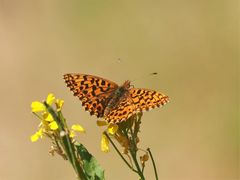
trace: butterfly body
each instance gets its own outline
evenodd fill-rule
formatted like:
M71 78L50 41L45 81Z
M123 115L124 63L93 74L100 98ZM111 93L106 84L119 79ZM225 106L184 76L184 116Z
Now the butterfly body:
M96 76L81 74L65 74L64 78L67 85L74 94L74 95L79 97L86 111L89 111L91 115L95 115L98 117L102 117L110 123L118 123L122 121L126 120L134 114L157 107L160 107L168 102L168 97L158 92L150 90L145 89L131 88L130 81L125 81L123 85L119 86L116 83Z
M122 103L122 99L127 98L125 97L129 96L129 92L128 90L130 86L130 81L126 81L123 85L118 87L114 92L113 90L113 95L109 97L111 97L104 111L104 116L107 116L111 110L116 108L119 104L121 101Z

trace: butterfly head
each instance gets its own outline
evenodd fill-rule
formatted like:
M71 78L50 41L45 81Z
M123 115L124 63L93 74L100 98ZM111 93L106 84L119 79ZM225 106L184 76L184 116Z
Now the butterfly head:
M115 92L116 97L120 97L124 95L128 90L130 87L130 81L125 81L122 86L119 86Z
M130 81L128 80L124 82L122 86L123 87L127 89L129 89L131 85L130 86Z

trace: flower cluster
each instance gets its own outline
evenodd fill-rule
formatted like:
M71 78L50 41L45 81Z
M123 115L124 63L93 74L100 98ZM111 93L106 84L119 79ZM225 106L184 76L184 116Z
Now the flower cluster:
M78 124L72 125L71 129L68 128L66 121L61 111L64 103L64 100L56 99L53 94L48 94L46 101L42 102L36 101L32 102L31 106L33 114L35 114L40 120L40 124L39 124L37 132L31 136L31 141L34 142L41 138L46 137L50 138L52 142L52 145L49 153L53 155L56 153L61 156L62 156L64 160L68 160L71 164L75 172L78 179L85 180L95 179L96 178L100 180L104 180L104 171L99 165L96 160L81 143L77 142L74 138L77 132L85 132L84 128ZM51 105L55 104L55 106Z
M116 124L109 124L105 121L97 121L97 125L101 127L102 126L108 126L106 131L107 131L108 134L113 135L117 132L118 128L118 125ZM109 152L110 148L109 147L109 140L104 132L105 132L105 130L102 134L101 143L101 150L104 152Z
M107 129L102 133L101 148L102 151L107 152L109 151L109 143L111 143L115 149L124 161L132 170L140 175L140 178L143 174L143 169L144 171L146 161L148 161L149 157L148 152L139 148L138 144L140 141L138 134L140 132L140 128L142 113L138 113L131 117L127 120L117 124L109 124L104 121L97 121L97 125L100 126L107 126ZM123 148L122 152L119 151L117 146L113 143L115 139L122 148ZM138 156L138 151L142 151L143 155ZM125 154L128 158L128 160L123 157L122 154ZM140 166L138 162L140 162L142 166Z
M101 150L104 152L109 152L109 138L106 136L108 135L118 141L119 144L124 148L123 153L126 154L127 154L129 150L130 140L133 139L136 141L136 145L139 141L139 139L137 135L140 130L140 123L141 123L140 119L141 114L136 114L138 115L133 116L126 121L116 124L108 123L105 121L97 121L97 125L100 126L107 126L107 128L102 134L101 146Z
M32 111L41 121L38 127L38 130L31 136L31 140L32 142L36 142L39 138L44 138L42 137L46 136L52 139L56 139L60 134L60 131L59 126L55 119L53 117L51 113L50 114L45 104L39 101L34 101L33 103L32 101L31 107ZM59 113L61 112L64 102L64 101L60 99L56 99L54 95L51 92L47 97L45 103L50 106L53 104L55 104L56 111ZM70 131L70 137L72 137L76 136L76 132L80 132L81 133L85 132L84 128L80 125L78 124L76 125L72 125L72 127Z
M83 133L85 132L84 128L78 124L73 124L69 130L65 119L61 111L64 103L64 101L60 99L56 99L54 95L50 93L44 102L36 101L32 102L31 106L32 112L40 121L38 129L31 137L31 141L34 142L45 137L50 138L53 144L50 150L51 155L52 154L56 153L62 156L65 160L69 160L75 171L78 179L96 179L104 180L104 172L95 159L82 144L78 143L74 138L78 132ZM109 123L105 121L97 121L97 126L107 126L107 128L103 131L101 141L101 150L104 152L110 152L109 144L111 143L118 154L131 170L139 175L140 179L144 180L144 170L146 161L149 159L149 154L153 163L155 175L157 179L156 167L149 148L145 151L138 147L140 140L138 134L140 131L142 113L137 113L125 121L117 124ZM114 142L115 140L122 149L121 153ZM127 155L127 159L123 156L123 155Z

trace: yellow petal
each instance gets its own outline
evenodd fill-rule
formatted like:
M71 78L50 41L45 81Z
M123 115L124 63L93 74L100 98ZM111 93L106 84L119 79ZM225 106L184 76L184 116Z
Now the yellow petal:
M102 134L101 145L101 150L104 152L109 152L109 141L105 134Z
M76 136L75 132L74 131L70 131L69 137L70 136L72 138Z
M32 112L39 112L47 110L46 109L46 108L43 103L42 103L38 101L35 101L31 103L31 106Z
M99 121L98 119L97 124L99 126L105 126L109 124L105 121Z
M44 112L43 115L44 120L50 122L54 121L54 120L51 114L50 113Z
M59 99L56 99L56 103L57 111L60 111L61 110L64 103L64 101Z
M31 141L31 142L35 142L39 139L39 135L36 133L34 134L30 137Z
M110 124L108 128L108 132L112 135L114 135L118 129L118 125L116 124Z
M55 96L51 93L49 94L48 95L46 101L47 104L50 105L54 102L55 98Z
M85 130L81 125L77 124L76 125L72 125L71 129L75 131L81 132L84 133L85 131Z
M42 131L43 133L42 129L39 129L37 132L30 137L32 142L36 142L39 138L42 138Z
M58 123L57 125L56 121L51 121L53 122L49 123L49 126L51 130L55 130L58 129Z

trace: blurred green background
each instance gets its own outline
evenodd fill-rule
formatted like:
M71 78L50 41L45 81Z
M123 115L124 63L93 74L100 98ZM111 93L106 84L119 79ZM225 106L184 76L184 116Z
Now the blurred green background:
M0 180L25 180L76 179L73 171L69 164L57 156L52 157L47 154L50 144L48 140L31 143L29 137L36 131L39 121L31 114L30 103L35 100L43 100L49 92L53 92L56 96L65 100L64 114L68 120L69 124L79 123L86 128L87 134L78 137L96 157L105 170L106 179L137 179L137 176L130 171L113 150L107 154L100 152L100 140L102 129L96 127L96 117L91 117L81 107L81 103L68 91L62 78L63 73L76 72L97 75L111 80L120 84L125 80L131 80L135 87L140 87L157 90L170 96L171 102L164 107L144 114L141 135L141 148L150 147L155 157L158 169L160 180L237 180L239 171L238 140L238 92L237 87L239 52L238 48L239 34L237 27L239 14L239 2L234 0L207 0L131 1L123 0L119 1L47 0L36 1L24 0L0 0L0 44L1 106L0 151L1 156L0 171ZM146 169L147 179L155 179L150 161ZM147 76L153 72L158 72L157 76Z

